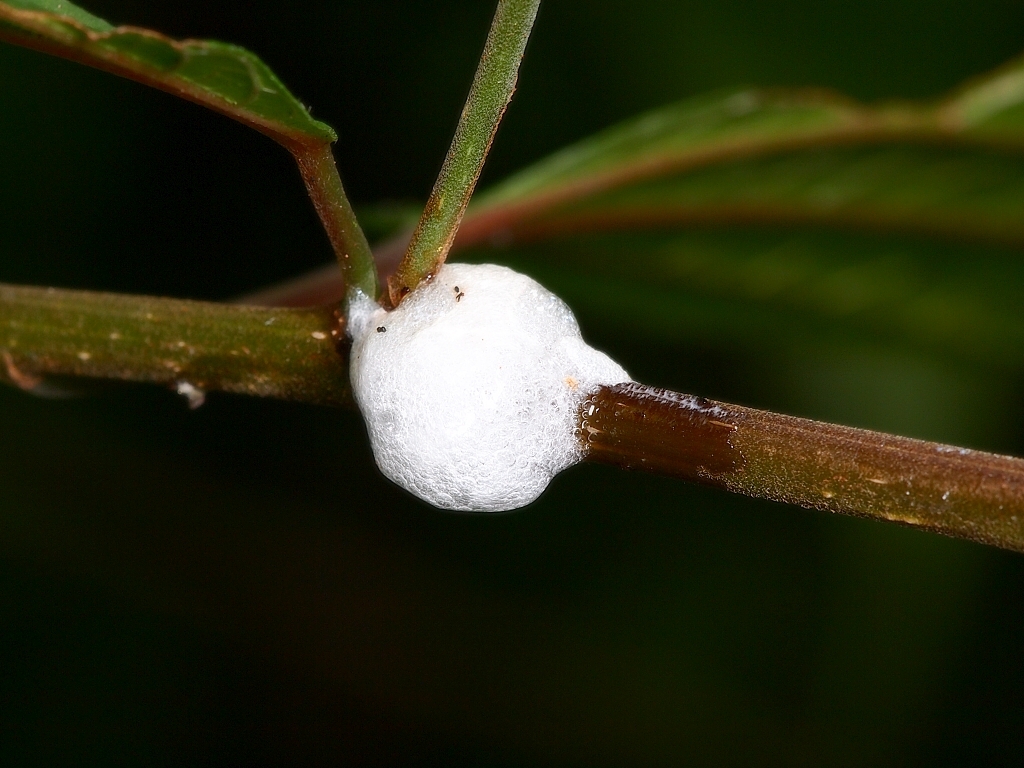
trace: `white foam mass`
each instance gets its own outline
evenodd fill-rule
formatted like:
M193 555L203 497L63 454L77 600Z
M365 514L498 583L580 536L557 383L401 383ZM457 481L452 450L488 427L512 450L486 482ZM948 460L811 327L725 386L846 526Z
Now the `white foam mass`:
M395 310L387 313L365 295L350 300L351 378L356 400L366 422L375 458L383 474L418 497L444 509L479 512L501 512L522 507L539 497L554 475L583 458L577 433L578 409L585 397L600 386L630 381L624 369L606 355L586 345L571 311L563 301L527 276L497 265L444 264L430 283L420 286Z

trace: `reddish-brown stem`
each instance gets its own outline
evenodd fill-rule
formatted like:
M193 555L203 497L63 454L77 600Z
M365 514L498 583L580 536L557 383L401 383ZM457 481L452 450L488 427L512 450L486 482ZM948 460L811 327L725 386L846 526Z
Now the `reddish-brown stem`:
M951 536L1024 552L1024 460L772 413L679 394L634 383L603 388L585 402L581 414L581 435L590 461L672 475L748 495L825 511L891 521Z
M330 144L294 145L290 147L298 165L309 195L325 229L341 269L348 290L356 289L372 298L377 298L378 286L376 269L372 251L344 191Z

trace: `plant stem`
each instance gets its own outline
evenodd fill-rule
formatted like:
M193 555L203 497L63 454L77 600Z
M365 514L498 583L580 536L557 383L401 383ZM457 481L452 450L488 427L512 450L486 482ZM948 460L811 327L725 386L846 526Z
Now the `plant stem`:
M1024 552L1024 460L781 415L632 384L603 388L585 402L581 414L581 432L591 461L671 475L747 495L815 509L882 520Z
M296 160L309 195L325 229L342 271L348 293L357 290L372 298L377 298L378 290L377 274L372 250L348 200L329 144L312 143L288 146Z
M155 383L179 387L182 392L222 391L330 405L351 404L346 358L338 353L335 340L344 338L343 325L331 307L304 309L273 309L162 298L0 285L0 379L30 391L47 375L67 375Z
M388 281L388 297L393 308L422 281L431 277L446 259L478 179L499 124L515 89L520 64L541 0L499 0L492 24L469 95L445 161L402 261L395 273Z
M822 510L889 521L1024 552L1024 460L770 413L634 384L601 388L582 405L580 424L588 460L680 477L742 494ZM0 379L30 391L51 374L166 384L199 401L205 391L222 391L327 405L353 406L344 355L336 348L344 339L344 322L334 308L276 309L172 299L0 285Z

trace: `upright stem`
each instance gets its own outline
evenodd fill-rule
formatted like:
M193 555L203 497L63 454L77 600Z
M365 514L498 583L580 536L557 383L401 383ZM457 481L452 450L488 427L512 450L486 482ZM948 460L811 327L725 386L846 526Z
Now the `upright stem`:
M431 277L446 259L478 179L499 124L515 89L519 67L541 0L500 0L470 92L449 151L402 262L388 282L388 295L391 305L395 306L423 280Z
M634 384L602 388L584 404L581 414L581 432L591 461L672 475L751 496L837 513L891 521L952 536L1024 552L1024 460L771 413Z
M325 229L342 271L348 296L355 289L372 298L377 298L378 290L377 273L372 251L348 200L329 143L312 143L305 144L289 144L289 148L296 160L309 195Z

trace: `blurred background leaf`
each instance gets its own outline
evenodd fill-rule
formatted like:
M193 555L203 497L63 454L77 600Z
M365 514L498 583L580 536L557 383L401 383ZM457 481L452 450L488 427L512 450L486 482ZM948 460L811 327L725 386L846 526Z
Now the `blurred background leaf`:
M51 762L542 764L880 764L1017 762L1024 753L1024 566L1019 556L865 521L834 518L601 467L579 467L560 477L541 501L519 514L481 518L442 514L409 499L377 476L356 414L221 396L194 412L168 392L126 387L96 398L53 402L1 391L0 613L2 741L11 760ZM682 227L649 233L642 242L658 290L642 292L614 254L642 243L629 232L517 249L515 260L578 306L586 335L644 382L746 404L1003 452L1024 453L1018 337L1019 247L817 225L810 227ZM67 63L0 46L0 124L6 181L0 194L0 280L206 298L233 296L327 262L331 254L290 160L261 138L188 103ZM825 86L861 99L934 98L1024 49L1024 12L1012 2L718 3L589 1L543 5L514 104L499 135L484 185L613 123L684 97L735 86ZM88 7L102 18L157 28L171 35L225 39L256 51L339 135L339 165L356 204L425 198L442 159L489 23L490 4L451 1L293 4L162 3L103 0ZM822 153L819 167L839 178L866 158L842 151ZM975 325L943 327L940 306L953 299L969 303ZM1016 166L997 157L984 177L1012 186ZM738 163L733 172L755 178L773 167L763 160ZM914 164L920 150L900 148L896 159Z

